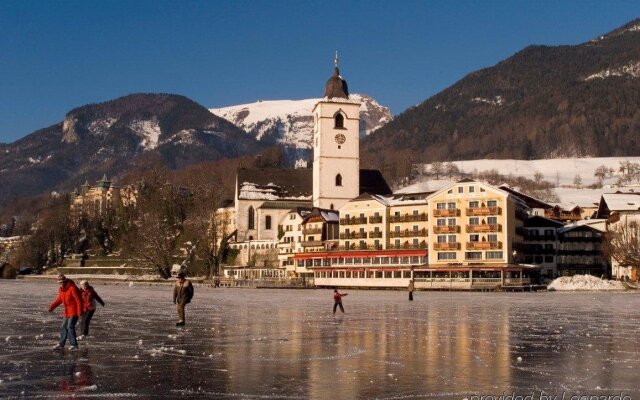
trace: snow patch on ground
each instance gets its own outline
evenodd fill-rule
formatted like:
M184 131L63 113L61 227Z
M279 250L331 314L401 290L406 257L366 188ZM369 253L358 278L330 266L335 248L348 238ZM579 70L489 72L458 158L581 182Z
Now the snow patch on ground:
M612 77L625 77L636 78L640 77L640 61L632 61L628 63L619 67L609 68L588 76L584 78L584 81L589 81L595 79L604 79Z
M502 96L498 95L491 99L476 97L472 99L472 102L479 103L483 103L488 104L494 106L500 106L504 104L504 99Z
M571 277L560 277L551 282L548 286L548 290L555 291L579 291L583 290L594 291L610 291L625 290L624 284L618 281L606 280L589 275L575 275Z
M134 120L129 124L129 128L138 134L142 139L140 146L147 150L153 149L157 147L159 138L161 131L157 118L153 117L152 119L148 120Z

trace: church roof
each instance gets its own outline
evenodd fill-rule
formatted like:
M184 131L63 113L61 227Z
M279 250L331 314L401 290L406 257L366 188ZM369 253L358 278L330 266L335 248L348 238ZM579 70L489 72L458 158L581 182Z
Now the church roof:
M392 194L392 191L388 185L382 174L379 170L367 169L360 169L360 187L359 194L365 193L381 195L385 195Z
M237 177L237 190L239 199L250 200L285 200L308 201L312 200L313 186L312 173L312 169L287 169L265 168L243 168L238 170Z
M313 206L311 201L266 201L257 208L264 209L272 209L285 210L287 209L292 210L296 210L299 214L301 209L309 209Z
M327 82L325 86L324 97L329 99L334 98L341 98L348 99L349 95L347 82L341 77L337 65L334 69L334 73L330 79Z

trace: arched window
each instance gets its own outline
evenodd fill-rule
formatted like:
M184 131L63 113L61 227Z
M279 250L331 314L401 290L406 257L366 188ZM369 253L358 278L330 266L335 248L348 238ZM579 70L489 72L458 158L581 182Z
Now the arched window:
M344 128L344 117L341 113L337 113L335 116L334 121L335 123L334 128Z
M250 206L248 210L248 229L255 229L255 212L253 206Z
M265 229L269 230L272 229L271 224L271 216L267 215L265 219Z
M341 174L337 174L335 178L335 185L338 186L342 186L342 178Z
M330 205L330 209L333 210L334 209L334 205L332 202Z

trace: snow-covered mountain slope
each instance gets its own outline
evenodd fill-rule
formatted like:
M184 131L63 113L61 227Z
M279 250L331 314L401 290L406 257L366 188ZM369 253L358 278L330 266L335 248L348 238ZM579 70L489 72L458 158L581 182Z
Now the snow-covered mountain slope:
M262 141L270 141L301 149L310 149L312 145L313 120L312 111L314 106L320 99L306 99L302 100L282 100L260 101L254 103L209 109L213 114L225 118ZM360 125L361 135L366 135L376 130L391 120L392 116L389 108L381 105L371 97L361 94L352 94L350 99L361 102L360 113L361 120Z

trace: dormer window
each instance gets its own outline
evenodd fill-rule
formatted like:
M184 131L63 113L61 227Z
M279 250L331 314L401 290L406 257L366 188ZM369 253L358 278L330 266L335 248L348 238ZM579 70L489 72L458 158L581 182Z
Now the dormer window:
M341 113L337 113L335 116L334 121L334 128L344 129L344 117Z
M341 174L337 174L335 178L335 185L338 186L342 186L342 178Z

